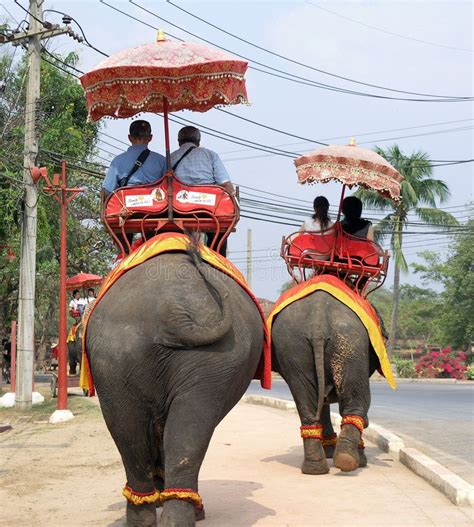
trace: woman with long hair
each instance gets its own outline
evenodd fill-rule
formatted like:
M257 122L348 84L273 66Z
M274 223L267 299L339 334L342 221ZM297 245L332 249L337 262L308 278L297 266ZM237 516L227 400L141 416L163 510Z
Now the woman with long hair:
M314 200L313 204L314 214L304 222L300 229L300 232L323 231L328 229L333 226L333 222L332 222L328 213L329 209L329 202L326 197L322 196L317 196Z

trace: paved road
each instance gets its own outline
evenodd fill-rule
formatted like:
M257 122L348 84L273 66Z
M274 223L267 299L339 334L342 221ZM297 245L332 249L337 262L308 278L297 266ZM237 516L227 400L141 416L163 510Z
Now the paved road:
M446 384L400 383L394 392L385 382L371 382L372 400L368 419L389 429L403 438L407 445L417 447L467 480L474 484L474 384ZM257 381L252 382L247 393L273 396L284 399L292 400L291 394L284 380L274 380L272 391L261 390ZM337 406L332 405L332 411L338 412Z

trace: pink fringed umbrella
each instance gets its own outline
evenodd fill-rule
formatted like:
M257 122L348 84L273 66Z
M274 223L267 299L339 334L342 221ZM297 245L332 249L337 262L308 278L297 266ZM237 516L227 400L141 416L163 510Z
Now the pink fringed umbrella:
M78 288L86 288L95 286L100 285L102 281L102 277L98 275L86 273L80 273L71 277L66 280L66 290L72 290Z
M299 183L324 183L331 180L336 180L343 183L343 193L345 187L360 186L377 192L395 201L400 200L400 187L403 177L387 160L373 151L355 146L355 140L348 145L332 145L322 147L306 155L300 156L295 162Z
M204 112L215 106L247 103L247 97L244 74L249 64L221 51L212 49L200 44L166 40L163 33L159 32L157 42L118 52L105 60L92 70L81 77L81 82L86 92L86 102L90 117L94 121L106 116L118 118L127 118L144 111L164 114L167 158L169 163L168 113L185 109Z

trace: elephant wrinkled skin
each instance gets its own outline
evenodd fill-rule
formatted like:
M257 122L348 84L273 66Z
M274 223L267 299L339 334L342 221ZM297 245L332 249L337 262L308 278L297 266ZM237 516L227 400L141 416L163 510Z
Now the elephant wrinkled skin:
M372 349L366 329L355 313L325 291L317 291L287 306L274 320L272 330L272 369L280 373L287 383L293 396L303 426L313 426L322 424L324 437L330 437L334 432L330 419L329 403L338 402L341 416L353 415L362 417L368 423L367 415L370 404L369 378L378 366L378 359ZM334 465L344 471L350 471L366 464L365 456L357 451L361 434L355 426L348 424L343 427L334 451ZM304 438L305 455L301 472L308 474L323 474L329 472L326 457L333 457L325 454L320 439Z
M258 309L246 292L231 278L202 262L196 253L164 253L130 270L118 279L96 306L88 322L86 346L96 387L105 421L122 457L129 488L138 493L148 493L165 488L198 489L198 473L215 427L239 400L246 390L259 362L263 343L263 326ZM186 527L195 525L195 508L192 503L173 499L164 502L161 525ZM128 525L156 525L156 504L131 505L127 504Z

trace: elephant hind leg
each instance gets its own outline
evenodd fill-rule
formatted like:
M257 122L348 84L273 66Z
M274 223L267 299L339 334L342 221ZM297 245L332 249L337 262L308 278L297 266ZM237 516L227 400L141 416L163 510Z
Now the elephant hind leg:
M173 400L168 413L164 434L165 468L165 490L163 495L169 497L163 501L163 511L160 521L161 527L193 527L196 521L204 518L204 512L198 491L198 477L200 468L216 425L221 417L221 408L215 404L219 398L219 394L198 394L189 393L184 397Z
M360 465L358 446L361 435L360 431L353 425L348 424L343 426L337 439L336 446L334 453L334 465L342 471L345 472L355 471Z
M100 402L106 424L121 455L126 474L127 481L124 493L127 499L127 526L156 527L157 518L156 511L156 502L159 496L155 488L153 476L154 468L153 452L157 449L151 442L155 440L150 432L150 417L148 412L137 404L132 404L121 400L119 404L114 400L104 395L104 391L101 390ZM126 416L126 426L124 422L124 416ZM106 389L105 394L110 393Z

